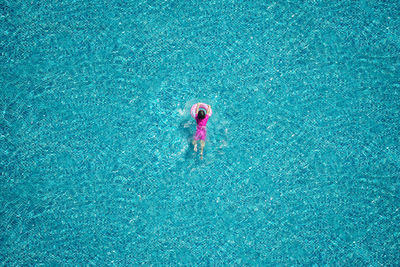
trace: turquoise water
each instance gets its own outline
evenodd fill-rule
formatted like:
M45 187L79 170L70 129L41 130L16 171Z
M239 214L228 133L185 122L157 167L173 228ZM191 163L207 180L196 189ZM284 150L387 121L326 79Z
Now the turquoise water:
M400 265L400 123L400 4L396 1L250 1L246 3L239 1L4 1L0 2L1 63L0 142L1 149L0 218L0 261L2 265L178 265L236 265L240 266L317 265L361 266ZM203 162L190 144L196 126L189 113L190 107L199 101L211 104L214 112L208 123L208 136Z

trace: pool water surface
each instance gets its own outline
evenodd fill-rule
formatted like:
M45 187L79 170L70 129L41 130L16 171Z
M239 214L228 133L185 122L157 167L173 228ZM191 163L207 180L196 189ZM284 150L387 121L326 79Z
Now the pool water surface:
M400 264L400 149L399 144L400 120L400 4L396 1L233 1L91 1L3 1L0 5L1 60L0 143L1 166L0 201L0 261L2 265L202 265L275 266L284 265L395 266ZM191 141L197 127L189 112L191 106L199 101L212 105L213 114L208 123L204 161L193 150Z

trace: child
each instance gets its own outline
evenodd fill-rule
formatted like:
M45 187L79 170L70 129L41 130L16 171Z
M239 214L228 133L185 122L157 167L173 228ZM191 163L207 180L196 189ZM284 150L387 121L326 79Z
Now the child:
M196 109L196 117L195 117L197 124L196 134L195 134L193 142L194 147L194 151L197 152L197 140L200 140L201 148L201 161L203 158L203 150L205 145L206 131L206 125L209 118L209 115L211 107L212 106L208 105L207 113L204 112L204 110L199 110L200 103L198 103Z

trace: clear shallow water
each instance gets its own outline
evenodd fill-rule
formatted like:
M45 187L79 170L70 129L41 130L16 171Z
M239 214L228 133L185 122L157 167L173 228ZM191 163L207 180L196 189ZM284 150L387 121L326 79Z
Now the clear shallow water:
M400 6L396 1L352 2L331 3L320 1L282 3L258 1L243 3L232 1L193 2L161 1L153 2L105 1L77 2L69 1L17 2L1 3L1 130L0 261L6 265L58 264L133 265L140 264L263 265L327 264L332 265L400 265L400 201L400 152L399 148L400 90ZM215 111L208 124L208 139L203 163L193 152L190 143L195 127L188 110L197 101L210 103Z

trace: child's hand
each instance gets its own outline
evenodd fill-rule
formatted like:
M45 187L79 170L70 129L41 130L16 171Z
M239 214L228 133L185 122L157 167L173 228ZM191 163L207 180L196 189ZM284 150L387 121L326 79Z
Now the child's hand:
M196 114L198 114L200 103L197 103L196 110Z

